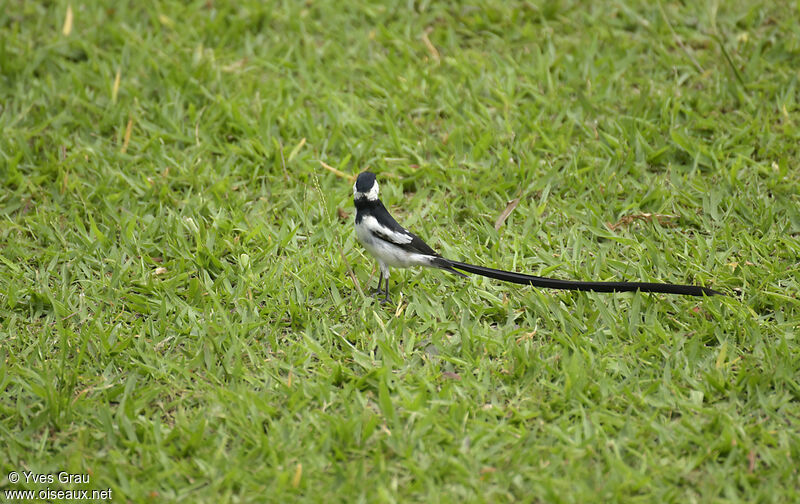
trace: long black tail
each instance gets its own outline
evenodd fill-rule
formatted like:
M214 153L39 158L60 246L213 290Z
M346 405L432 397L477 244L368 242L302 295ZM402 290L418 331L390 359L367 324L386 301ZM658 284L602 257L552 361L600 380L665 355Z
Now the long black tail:
M699 286L658 283L630 282L590 282L561 280L523 274L473 265L455 261L448 261L453 268L503 281L539 287L569 290L604 292L630 292L635 291L665 293L698 296L724 295L722 293L709 288Z

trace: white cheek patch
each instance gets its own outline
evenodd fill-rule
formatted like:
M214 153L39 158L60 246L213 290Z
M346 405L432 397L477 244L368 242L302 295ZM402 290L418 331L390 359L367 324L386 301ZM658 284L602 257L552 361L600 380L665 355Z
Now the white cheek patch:
M374 201L378 199L379 191L379 185L376 181L366 195L367 199L370 201Z

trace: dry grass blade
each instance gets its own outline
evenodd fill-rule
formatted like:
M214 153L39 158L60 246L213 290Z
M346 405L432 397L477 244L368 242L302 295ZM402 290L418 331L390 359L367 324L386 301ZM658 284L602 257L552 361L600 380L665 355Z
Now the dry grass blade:
M299 152L306 143L306 139L304 136L294 148L293 148L288 157L288 162L291 162L294 158Z
M125 132L123 141L123 145L121 149L121 153L126 153L128 148L132 132L133 122L133 118L130 118L127 124Z
M497 231L500 228L511 213L517 206L519 204L520 198L518 197L508 202L506 207L496 220L494 226Z
M345 255L341 244L338 244L339 251L348 273L355 287L363 297L364 293L358 280L354 273L350 264Z
M115 77L112 89L112 104L117 102L121 79L121 69L118 69Z
M752 474L754 471L756 467L756 455L755 451L751 450L748 454L747 459L748 457L748 473Z
M295 489L296 488L298 487L301 481L302 473L302 464L298 463L295 470L294 475L292 479L292 485Z
M69 36L72 30L73 24L73 12L70 4L67 8L64 22L62 30L62 34L65 36Z
M322 161L320 161L321 166L326 169L330 171L339 177L347 179L352 182L355 181L355 176L347 174L333 167Z
M429 39L428 34L433 29L429 29L422 33L421 37L427 49L431 56L437 63L440 62L440 54L436 48Z
M639 213L641 214L636 214L624 216L617 222L613 224L607 222L607 225L611 230L615 230L623 226L626 226L637 220L651 221L656 220L661 226L672 226L676 225L671 221L679 217L675 215L651 213Z

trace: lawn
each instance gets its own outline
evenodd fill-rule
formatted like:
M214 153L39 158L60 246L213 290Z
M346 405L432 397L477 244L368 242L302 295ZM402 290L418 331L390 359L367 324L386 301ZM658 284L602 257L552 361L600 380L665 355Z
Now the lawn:
M798 2L555 1L385 2L286 1L92 2L5 0L0 8L0 460L0 490L41 490L112 490L113 502L769 502L800 501L800 42ZM366 168L378 173L383 201L395 216L448 258L561 279L654 281L705 285L730 295L710 298L634 293L606 294L543 290L429 270L393 270L391 306L373 302L378 267L354 239L351 177ZM89 476L89 483L61 483L60 472ZM26 480L31 474L56 476L54 482ZM499 223L508 202L518 198L518 205Z

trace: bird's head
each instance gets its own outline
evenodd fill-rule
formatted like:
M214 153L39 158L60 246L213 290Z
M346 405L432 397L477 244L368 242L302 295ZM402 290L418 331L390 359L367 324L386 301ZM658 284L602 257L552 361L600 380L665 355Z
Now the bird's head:
M366 171L359 174L353 188L354 201L358 201L364 199L368 201L374 201L378 200L379 188L375 174L367 171Z

